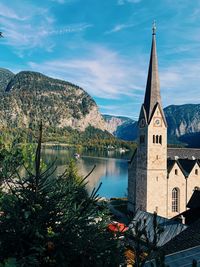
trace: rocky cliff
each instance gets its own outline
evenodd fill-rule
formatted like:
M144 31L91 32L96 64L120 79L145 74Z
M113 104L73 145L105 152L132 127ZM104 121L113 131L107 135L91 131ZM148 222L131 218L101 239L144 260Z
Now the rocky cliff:
M190 147L196 147L196 148L200 147L200 104L187 104L183 105L172 105L165 108L164 110L168 125L168 138L170 143L174 143L177 139L178 142L182 142Z
M129 141L131 140L135 140L137 136L137 122L127 117L120 116L104 115L103 114L104 119L106 122L106 128L108 132L109 132L118 138Z
M184 105L172 105L165 108L164 111L166 118L168 126L168 143L175 144L173 143L178 143L182 142L187 144L191 147L200 147L200 104L186 104ZM126 140L135 140L137 137L137 122L127 118L119 117L120 118L106 115L106 125L107 129L117 137Z
M3 75L4 80L0 78L1 87L0 116L0 127L23 127L27 128L35 124L38 124L38 121L42 119L44 124L50 127L54 127L63 128L69 126L80 131L84 131L89 125L104 130L106 129L105 122L102 117L94 100L81 88L68 82L48 77L40 73L27 71L24 71L14 75L6 70L4 74L7 74L7 78Z
M183 105L173 105L169 106L164 109L165 114L168 125L168 134L170 135L174 135L178 137L182 136L182 135L194 133L196 132L200 132L200 104L187 104Z

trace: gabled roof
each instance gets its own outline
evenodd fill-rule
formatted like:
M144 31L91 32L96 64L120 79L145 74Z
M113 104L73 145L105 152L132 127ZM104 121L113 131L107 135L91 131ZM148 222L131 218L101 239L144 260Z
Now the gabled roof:
M158 108L162 116L165 126L167 127L167 122L162 108L160 103L157 102L152 111L151 117L149 119L149 123L150 123L155 112L158 106Z
M157 215L157 223L161 228L162 226L163 231L160 236L160 238L157 245L162 246L175 236L179 234L182 231L187 228L187 226L183 224L176 221L170 220L166 218ZM134 226L137 221L145 222L147 233L148 231L150 241L153 241L154 235L153 222L154 214L147 212L138 210L129 226L130 230L131 228L134 237ZM144 224L143 223L140 230L142 230L144 226Z
M168 175L170 173L175 164L177 164L184 175L186 178L186 174L182 166L178 160L171 159L167 159L167 169Z
M199 266L199 264L197 265L192 265L194 259L198 264L200 261L200 247L199 245L194 247L179 251L166 256L165 259L165 266L174 267L183 267ZM155 261L154 259L147 262L146 262L144 266L147 267L157 266Z
M188 177L193 168L197 161L196 160L184 159L178 159L177 161L179 162L182 167L182 168L184 171L185 176Z
M178 235L173 238L167 243L163 246L162 245L162 249L166 255L180 251L200 245L200 220L197 220L197 221L188 227Z
M172 159L167 159L167 172L170 173L176 161Z
M195 209L200 208L200 190L194 190L194 191L186 207L191 209Z
M168 158L167 161L167 168L168 174L170 173L172 169L176 162L177 164L183 173L185 177L188 177L190 173L194 167L197 162L198 166L199 164L198 160L194 159L196 160L186 159L172 159Z
M140 113L138 123L139 123L141 119L145 119L145 123L147 123L147 119L146 112L144 106L144 104L142 104L140 111Z

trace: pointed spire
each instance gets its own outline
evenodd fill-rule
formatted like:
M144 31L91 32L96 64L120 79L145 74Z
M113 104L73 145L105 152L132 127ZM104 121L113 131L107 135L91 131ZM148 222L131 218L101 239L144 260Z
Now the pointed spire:
M144 103L144 107L146 111L147 119L148 123L150 119L156 103L159 103L161 106L160 87L159 77L158 70L157 54L156 49L156 37L155 39L156 33L156 26L155 21L154 21L152 29L152 43L150 59L146 88Z

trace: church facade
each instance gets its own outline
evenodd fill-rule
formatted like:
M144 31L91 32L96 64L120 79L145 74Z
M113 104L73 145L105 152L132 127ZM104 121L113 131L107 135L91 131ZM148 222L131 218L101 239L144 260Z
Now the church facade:
M167 124L163 110L161 100L156 45L155 25L153 28L151 52L149 66L144 102L141 107L138 123L138 132L137 149L129 163L128 176L128 209L134 213L137 209L153 213L156 212L161 216L168 218L173 217L187 209L186 205L192 194L195 187L200 187L200 150L196 149L178 148L167 148Z

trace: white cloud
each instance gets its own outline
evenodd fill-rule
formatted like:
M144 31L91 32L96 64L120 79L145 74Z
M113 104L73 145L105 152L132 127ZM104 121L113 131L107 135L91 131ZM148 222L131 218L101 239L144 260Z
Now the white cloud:
M56 34L60 35L62 34L69 33L80 32L88 28L93 27L93 25L85 23L79 23L77 24L69 25L63 28L57 29L51 30L53 31L46 32L46 35L58 35Z
M133 119L133 120L137 120L139 115L138 112L139 114L138 110L141 105L141 102L137 103L133 102L131 102L124 104L120 103L108 105L101 105L100 103L99 107L102 114L107 114L116 116L120 116L129 117ZM138 109L137 107L138 105Z
M142 101L143 101L146 83L148 62L147 55L141 55L139 59L136 55L130 60L110 50L97 46L88 46L89 55L81 58L55 60L37 63L38 62L29 62L29 68L35 71L43 72L47 75L69 81L80 86L88 92L92 97L106 99L111 104L99 106L104 113L110 113L114 114L131 116L137 118ZM186 62L178 61L173 61L173 64L160 68L160 77L161 93L164 106L172 104L198 103L200 98L200 92L199 88L200 80L200 59L195 61L191 60Z
M109 34L114 32L118 32L124 29L129 28L135 26L135 24L119 24L115 26L114 27L114 28L104 33Z
M26 19L27 17L28 16L24 14L20 14L20 10L18 14L17 13L16 11L1 3L0 4L0 16L4 17L5 18L13 19L22 21Z
M56 43L56 39L52 36L57 35L77 33L83 31L92 26L91 24L84 23L80 23L69 25L64 26L61 28L55 27L56 23L54 18L50 12L47 8L40 8L36 6L29 4L25 5L20 9L20 5L15 9L2 4L0 4L0 19L1 31L3 31L5 37L6 37L4 41L6 45L12 46L19 56L23 57L24 53L32 53L34 48L41 48L49 52L53 51Z
M141 80L145 80L143 79L144 73L143 69L139 67L139 63L137 66L131 65L128 59L124 59L117 54L111 51L104 48L98 47L89 47L90 51L90 56L84 57L85 58L58 60L50 61L39 63L33 62L29 62L29 67L34 70L41 71L46 74L52 76L64 79L65 80L70 81L83 87L87 92L93 96L108 99L119 99L123 96L133 97L136 91L134 90L143 90L143 84L141 84Z
M186 62L180 62L172 63L175 65L162 69L160 73L161 87L161 92L163 96L163 100L165 107L166 105L175 104L198 103L200 98L200 89L199 91L200 78L199 74L200 72L200 58L198 62L193 60Z

